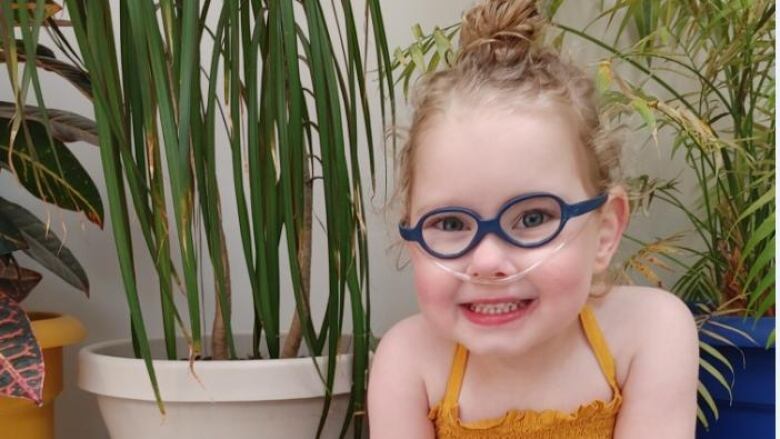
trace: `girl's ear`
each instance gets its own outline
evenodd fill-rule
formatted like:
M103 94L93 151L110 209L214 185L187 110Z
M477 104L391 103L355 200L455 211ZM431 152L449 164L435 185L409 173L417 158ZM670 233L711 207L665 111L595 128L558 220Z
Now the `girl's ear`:
M628 224L630 213L627 193L622 186L615 186L609 192L609 197L605 205L601 207L599 221L597 250L595 256L593 268L595 273L599 273L605 271L608 267L611 260L619 245L622 236Z

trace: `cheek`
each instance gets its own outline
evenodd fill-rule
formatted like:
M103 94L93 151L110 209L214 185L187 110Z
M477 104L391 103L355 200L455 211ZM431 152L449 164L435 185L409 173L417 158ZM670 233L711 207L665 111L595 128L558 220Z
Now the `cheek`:
M585 298L590 291L592 277L593 251L590 246L582 245L573 245L562 250L557 256L546 262L543 270L535 277L546 286L545 290L554 296L569 299L572 295Z
M450 302L454 300L457 288L457 280L453 280L451 276L431 263L426 256L422 255L418 250L414 250L411 255L412 264L414 271L414 282L416 291L421 307L426 304L433 304L445 302Z

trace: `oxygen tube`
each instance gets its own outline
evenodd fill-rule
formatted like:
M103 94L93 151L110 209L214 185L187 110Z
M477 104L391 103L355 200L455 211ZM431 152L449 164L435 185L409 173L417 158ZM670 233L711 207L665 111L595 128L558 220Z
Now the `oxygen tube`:
M533 270L540 266L561 250L570 242L576 239L585 227L590 217L588 215L586 221L571 239L564 240L553 248L542 257L524 269L507 276L489 278L474 276L447 266L438 259L430 255L429 256L434 265L461 281L479 285L488 285L497 286L509 284L517 281L525 277Z

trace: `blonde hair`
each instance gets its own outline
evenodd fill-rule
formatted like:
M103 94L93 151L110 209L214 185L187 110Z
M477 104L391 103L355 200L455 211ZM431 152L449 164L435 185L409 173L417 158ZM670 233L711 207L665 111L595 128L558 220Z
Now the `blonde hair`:
M429 128L436 118L442 115L460 98L476 104L498 105L509 110L531 103L558 104L563 111L569 112L577 126L583 150L576 153L583 155L586 169L584 179L587 186L596 191L604 191L620 180L620 144L603 126L599 116L597 98L593 81L582 69L562 59L558 53L543 45L543 32L548 22L539 14L535 0L483 0L463 15L460 32L460 46L456 63L452 68L430 74L415 87L412 100L413 116L406 140L400 154L396 191L393 200L400 205L401 221L409 220L410 197L414 179L414 162L422 134Z

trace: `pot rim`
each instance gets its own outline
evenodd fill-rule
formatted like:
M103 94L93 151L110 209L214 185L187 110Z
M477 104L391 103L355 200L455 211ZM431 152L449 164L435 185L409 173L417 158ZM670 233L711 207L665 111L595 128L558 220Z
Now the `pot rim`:
M82 323L74 317L66 314L48 312L28 311L27 314L31 321L31 325L33 333L41 349L61 347L76 344L83 340L86 336L86 331Z
M715 316L705 324L703 328L729 340L732 343L726 343L721 340L710 337L706 334L702 334L702 339L713 345L720 346L728 346L735 345L740 348L758 348L763 349L767 346L771 333L775 329L776 321L776 317L761 317L757 319L747 316ZM745 332L752 338L752 341L746 338L733 330ZM769 348L774 350L774 344ZM729 327L725 329L721 324Z
M235 360L197 361L192 364L193 375L188 360L152 360L163 402L190 402L253 401L299 399L322 397L325 393L325 387L314 365L315 360L323 375L327 375L327 356L284 359ZM130 340L122 339L99 342L88 345L79 350L78 386L84 390L99 395L149 401L156 401L144 360L104 351L115 349L131 349ZM348 394L351 389L352 354L339 354L337 358L333 390L333 394Z

